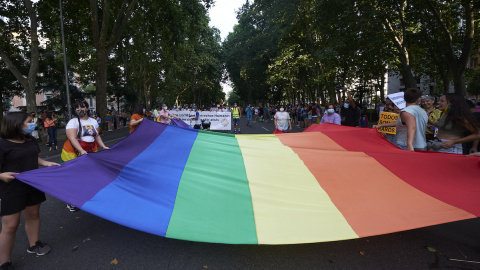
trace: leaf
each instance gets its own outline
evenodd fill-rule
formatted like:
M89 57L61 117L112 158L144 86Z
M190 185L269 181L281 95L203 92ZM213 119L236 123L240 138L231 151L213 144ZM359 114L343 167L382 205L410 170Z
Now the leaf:
M433 252L437 252L437 250L431 246L427 246L425 247L428 251Z
M207 269L209 267L206 265L202 267L205 269Z
M360 251L360 253L363 257L365 254L365 252L364 251Z
M112 264L117 265L118 264L118 260L116 258L109 263Z

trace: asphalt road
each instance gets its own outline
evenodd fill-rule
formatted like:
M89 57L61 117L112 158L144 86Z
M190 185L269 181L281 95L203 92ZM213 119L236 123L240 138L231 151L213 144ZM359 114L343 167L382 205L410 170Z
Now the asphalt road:
M83 211L70 213L63 202L47 195L47 201L42 204L41 211L42 226L40 238L54 248L50 254L40 257L25 252L28 244L22 222L18 231L12 259L15 269L210 269L480 269L480 219L473 219L391 234L354 240L309 244L266 246L210 244L169 239L141 232L107 221ZM245 119L241 119L242 134L268 134L274 131L273 123L254 123L254 127L246 127ZM110 146L119 141L129 133L127 128L105 133L103 140ZM47 147L43 145L40 157L53 161L60 161L60 150L49 152ZM464 260L473 262L457 262L449 258ZM303 130L295 127L294 132ZM66 138L60 133L60 139Z

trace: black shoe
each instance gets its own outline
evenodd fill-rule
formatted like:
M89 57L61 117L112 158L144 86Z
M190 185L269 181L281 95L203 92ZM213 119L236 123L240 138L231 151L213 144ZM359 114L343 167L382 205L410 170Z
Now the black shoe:
M47 244L40 241L37 241L34 246L28 248L27 251L29 253L33 253L37 255L38 256L46 255L47 254L51 251L51 247L47 245Z
M0 270L12 270L13 268L13 266L11 262L7 262L5 263L0 266Z

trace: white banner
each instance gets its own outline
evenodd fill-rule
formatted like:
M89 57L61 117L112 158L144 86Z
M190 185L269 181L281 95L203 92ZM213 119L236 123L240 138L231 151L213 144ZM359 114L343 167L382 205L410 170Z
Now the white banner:
M388 98L401 110L405 108L406 107L406 103L404 99L404 92L400 92L396 93L387 95Z
M231 130L231 112L220 112L200 111L200 119L204 123L210 123L210 130ZM196 121L191 118L195 118L195 111L169 111L173 114L179 117L183 121L193 127Z

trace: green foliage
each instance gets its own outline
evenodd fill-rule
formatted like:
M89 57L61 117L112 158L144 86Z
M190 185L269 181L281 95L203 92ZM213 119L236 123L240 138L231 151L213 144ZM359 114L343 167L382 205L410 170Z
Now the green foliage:
M480 96L480 69L476 69L476 70L471 69L468 74L467 81L467 86L468 84L467 91L469 94L477 97Z
M438 82L439 91L442 92L442 85L449 86L452 80L461 82L462 67L469 44L468 14L478 14L478 4L472 9L467 8L470 1L455 0L446 2L390 0L382 1L358 0L258 0L251 4L247 2L238 13L239 22L222 46L226 56L226 68L234 90L240 100L280 102L290 101L311 102L320 97L323 102L336 101L334 86L340 84L356 89L356 97L361 102L377 95L377 91L384 88L386 72L401 72L406 87L416 86L416 77L427 76ZM446 41L446 33L452 36L450 44ZM442 22L436 17L434 11L439 12ZM479 19L475 16L477 32ZM477 39L473 48L479 48ZM455 53L453 57L447 54L451 51ZM426 3L433 2L433 8Z

